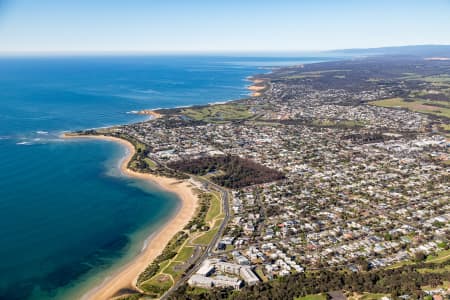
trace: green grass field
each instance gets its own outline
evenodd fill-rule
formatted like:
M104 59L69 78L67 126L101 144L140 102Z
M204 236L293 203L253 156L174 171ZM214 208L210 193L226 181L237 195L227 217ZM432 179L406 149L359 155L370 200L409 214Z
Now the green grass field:
M450 75L446 74L440 74L442 75L428 76L421 79L432 84L434 85L441 86L446 86L450 85Z
M431 255L427 257L426 262L439 263L446 261L450 259L450 250L442 250L444 251L439 251L437 255L435 256L431 256Z
M194 244L203 245L208 245L212 240L215 235L218 232L222 219L218 219L215 223L213 228L212 228L208 231L195 239L193 242Z
M296 79L313 78L318 78L322 76L319 74L300 74L302 75L298 74L300 75L293 75L285 77L282 78L285 79Z
M167 267L170 262L169 260L166 260L164 261L159 264L161 270L162 269L163 269Z
M188 246L184 246L184 247L180 249L177 255L174 260L183 262L187 261L191 257L194 252L194 247Z
M191 233L188 238L171 250L178 252L175 256L159 263L159 268L158 273L151 278L141 283L140 287L148 296L158 298L174 284L178 280L182 277L185 268L189 265L186 264L195 252L195 246L191 246L191 240L193 244L206 245L210 243L219 230L223 217L221 209L221 200L219 195L215 193L210 193L211 197L210 203L207 213L202 215L206 223L213 222L213 226L207 231L198 236L196 231L194 234Z
M221 202L219 196L215 193L211 193L211 199L210 206L208 210L207 214L205 218L206 223L208 223L220 215L221 211Z
M200 121L211 122L220 122L246 119L251 118L252 114L247 106L240 104L224 104L220 105L214 105L196 108L187 108L182 110L181 113L186 116L192 119Z
M157 166L155 162L154 162L149 158L144 158L144 160L147 164L149 167L149 168L153 169Z
M176 270L176 267L181 264L177 262L172 262L172 263L168 265L168 266L163 272L172 276L174 280L178 280L181 276L183 272L182 270Z
M146 292L150 295L155 296L159 296L166 292L173 284L173 283L172 279L168 276L163 274L159 274L152 278L147 281L143 282L140 287Z
M394 264L386 268L388 269L392 269L399 268L406 265L413 265L414 263L414 262L407 260L403 261L401 261Z
M427 114L448 118L450 119L450 108L448 102L442 101L429 101L425 100L417 99L413 101L405 101L401 98L392 98L388 99L380 100L369 102L369 104L377 106L386 107L396 107L405 108L412 111ZM439 105L441 106L434 106Z
M450 250L441 250L443 251L439 251L437 255L433 256L433 255L428 256L425 261L427 263L441 263L450 260ZM407 265L411 265L416 264L412 261L408 260L404 261L402 261L388 267L388 269L392 269L401 267ZM422 272L426 272L426 270L433 270L431 269L420 269L425 271Z
M403 74L406 75L401 79L408 80L419 80L427 82L437 86L446 86L450 85L450 75L446 74L435 75L431 76L423 76L418 74L412 73L407 73Z
M296 74L288 76L283 77L283 79L295 79L314 78L318 78L327 73L339 73L335 75L332 77L339 79L343 79L347 77L343 74L340 73L345 72L351 72L351 70L343 69L342 70L338 69L338 70L331 69L329 70L317 71L303 72Z

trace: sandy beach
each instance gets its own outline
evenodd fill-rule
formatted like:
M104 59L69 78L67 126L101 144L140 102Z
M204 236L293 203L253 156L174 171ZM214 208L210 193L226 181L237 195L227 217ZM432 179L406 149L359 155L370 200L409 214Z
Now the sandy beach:
M125 140L117 138L105 136L69 136L65 135L64 138L74 138L79 139L83 138L92 139L99 139L117 142L127 147L128 151L127 156L122 160L120 168L124 175L152 181L165 190L177 194L181 202L181 205L178 211L159 231L154 234L148 242L148 246L134 259L129 263L120 269L103 283L83 296L82 300L101 300L110 299L116 295L121 289L130 288L136 289L136 280L139 275L163 250L172 237L184 227L194 215L198 204L197 197L194 193L191 184L185 180L180 181L176 179L135 172L127 168L128 164L135 152L134 146L129 142Z
M158 113L153 110L140 110L142 111L138 111L137 114L144 115L148 115L152 117L154 119L156 119L162 117L162 115Z
M255 97L260 96L262 90L266 89L265 82L264 80L258 79L253 79L255 80L250 80L254 83L246 88L251 91L252 91L252 96ZM261 85L262 84L264 85Z

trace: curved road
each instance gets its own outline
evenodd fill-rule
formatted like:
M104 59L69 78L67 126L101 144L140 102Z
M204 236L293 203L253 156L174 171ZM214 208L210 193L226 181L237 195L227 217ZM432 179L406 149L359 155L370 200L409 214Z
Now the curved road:
M209 190L213 190L217 191L221 193L222 207L225 214L224 219L221 224L218 231L214 236L212 240L200 256L196 260L190 270L178 281L159 299L168 299L171 293L178 289L181 285L185 284L190 277L199 269L201 264L213 253L217 243L221 236L222 236L230 217L229 204L229 192L225 189L210 181L203 178L197 177L192 177L197 181L202 182Z

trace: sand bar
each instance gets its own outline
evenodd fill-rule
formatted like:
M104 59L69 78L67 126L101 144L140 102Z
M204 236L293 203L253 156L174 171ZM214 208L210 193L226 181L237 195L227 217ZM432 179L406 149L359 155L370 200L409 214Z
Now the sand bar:
M198 199L193 191L192 186L188 181L158 176L152 174L135 172L127 168L128 164L135 152L134 146L129 142L125 140L113 137L105 136L82 136L64 135L65 138L73 138L80 139L84 138L105 140L117 142L127 147L128 151L127 155L123 160L120 167L123 174L128 176L152 181L165 190L177 194L181 202L180 210L158 231L154 234L148 242L148 246L134 259L129 263L120 269L103 283L83 296L82 300L101 300L110 299L116 295L121 289L128 288L136 289L136 280L139 275L163 250L173 236L182 229L191 219L195 214L198 203Z

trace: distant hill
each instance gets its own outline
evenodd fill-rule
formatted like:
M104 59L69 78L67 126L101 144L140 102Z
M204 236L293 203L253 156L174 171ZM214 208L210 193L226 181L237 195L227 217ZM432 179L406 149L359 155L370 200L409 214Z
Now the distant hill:
M450 45L413 45L409 46L398 46L392 47L370 48L345 49L339 50L327 51L328 53L339 54L364 55L409 55L423 57L450 57Z

